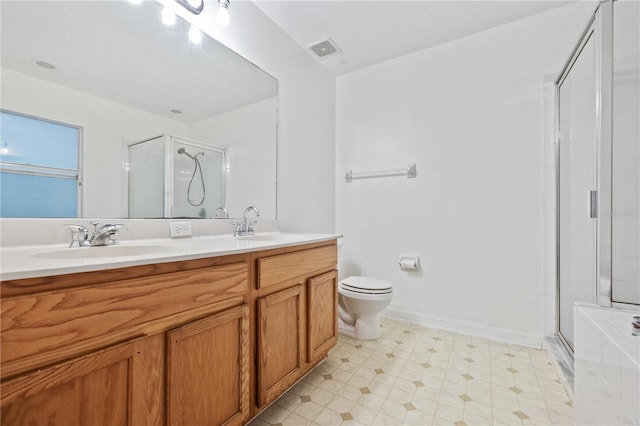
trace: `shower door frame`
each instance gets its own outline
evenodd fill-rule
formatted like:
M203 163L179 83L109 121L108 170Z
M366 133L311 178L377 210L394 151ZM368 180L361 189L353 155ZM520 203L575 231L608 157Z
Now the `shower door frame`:
M560 116L560 88L589 39L593 36L594 46L594 65L596 113L595 158L596 203L595 210L595 283L595 298L592 302L601 306L612 307L612 301L612 147L612 104L613 78L613 0L605 0L599 4L555 82L555 114L556 216L556 334L573 355L573 347L562 334L560 326L561 299L560 228Z

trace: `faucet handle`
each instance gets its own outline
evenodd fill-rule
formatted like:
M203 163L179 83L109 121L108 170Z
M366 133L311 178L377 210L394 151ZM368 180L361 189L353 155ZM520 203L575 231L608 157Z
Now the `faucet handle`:
M246 231L249 232L253 233L254 232L254 228L253 225L259 223L256 221L252 221L248 222Z
M118 235L118 231L125 226L122 224L105 224L99 229L102 231L108 233L108 240L107 245L119 245Z
M64 225L64 227L70 230L72 235L71 236L71 241L68 247L73 247L76 242L78 247L85 245L88 240L88 230L85 226L70 224Z

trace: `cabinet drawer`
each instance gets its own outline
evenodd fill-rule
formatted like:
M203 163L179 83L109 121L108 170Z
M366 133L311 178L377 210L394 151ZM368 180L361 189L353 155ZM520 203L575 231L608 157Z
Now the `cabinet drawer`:
M248 290L248 265L244 262L203 269L199 269L120 281L100 286L69 289L54 293L43 293L31 296L6 299L1 301L1 351L3 363L23 357L58 349L85 340L107 335L118 335L132 329L137 325L208 305L225 298L246 294Z
M335 245L321 247L297 251L289 253L261 258L257 260L258 276L257 284L258 288L263 288L281 283L301 277L312 275L320 271L335 269L337 262L337 250Z

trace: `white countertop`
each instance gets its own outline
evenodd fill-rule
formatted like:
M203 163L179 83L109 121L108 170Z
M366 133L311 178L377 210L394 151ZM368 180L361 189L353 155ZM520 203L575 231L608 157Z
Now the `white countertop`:
M41 257L43 253L77 250L91 250L100 249L106 251L110 247L68 248L68 244L58 244L6 247L0 248L0 281L104 270L126 267L220 256L326 241L342 237L338 234L305 234L270 232L255 234L263 240L251 240L244 237L236 238L230 235L222 235L176 239L167 238L123 241L116 247L131 246L161 246L167 248L167 252L128 256L53 258Z

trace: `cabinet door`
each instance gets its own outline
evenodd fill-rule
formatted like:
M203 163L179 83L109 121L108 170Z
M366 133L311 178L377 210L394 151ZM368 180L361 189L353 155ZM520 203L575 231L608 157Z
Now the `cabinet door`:
M246 304L185 325L167 333L168 358L167 363L167 414L169 425L200 425L241 424L249 421L249 309Z
M303 360L304 340L304 312L303 285L296 286L258 299L258 329L257 333L258 341L258 406L262 407L276 398L299 378Z
M163 377L164 373L164 336L159 334L102 350L40 370L5 381L2 385L2 425L45 425L49 426L96 425L163 425L164 411Z
M337 271L330 272L313 278L308 281L308 313L309 311L307 336L308 346L308 363L315 363L325 357L327 352L337 343L337 320L338 316L337 307Z

